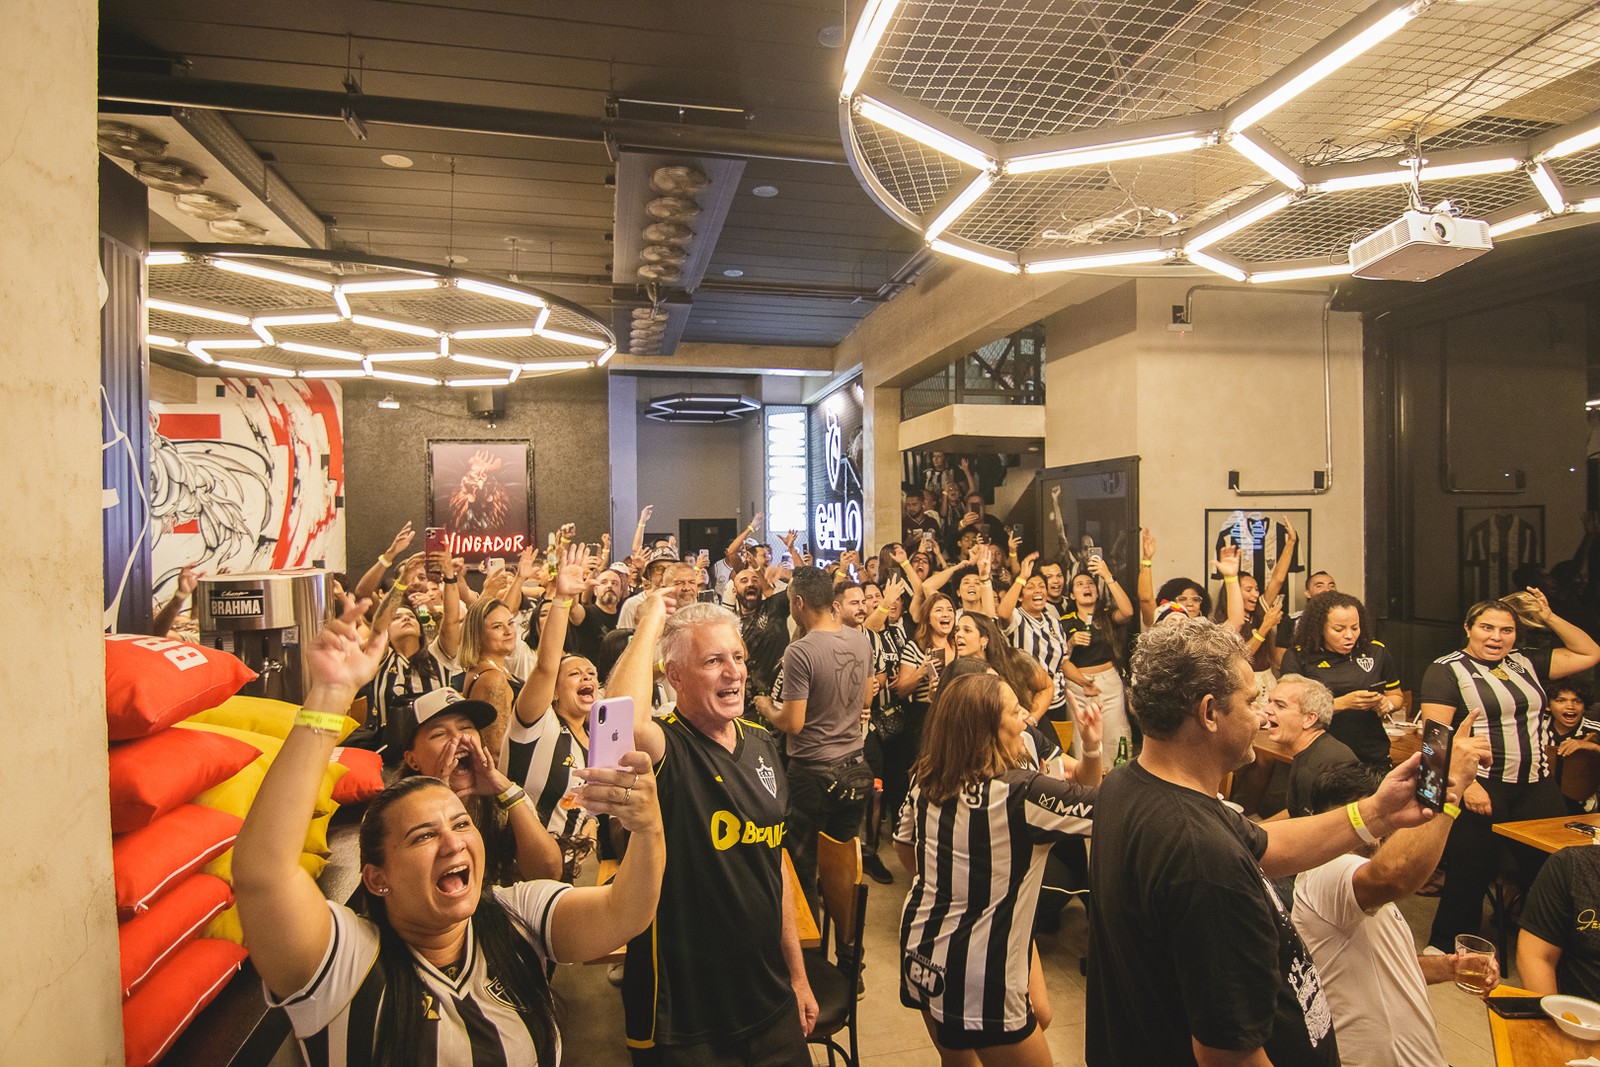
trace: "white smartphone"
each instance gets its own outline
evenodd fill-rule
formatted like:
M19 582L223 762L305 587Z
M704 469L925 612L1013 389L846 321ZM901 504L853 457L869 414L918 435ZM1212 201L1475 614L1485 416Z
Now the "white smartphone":
M634 705L631 697L624 696L596 701L591 707L588 718L589 749L587 763L589 767L620 768L621 756L634 748L633 735Z
M492 575L506 569L507 564L504 558L495 557L487 560L486 574Z

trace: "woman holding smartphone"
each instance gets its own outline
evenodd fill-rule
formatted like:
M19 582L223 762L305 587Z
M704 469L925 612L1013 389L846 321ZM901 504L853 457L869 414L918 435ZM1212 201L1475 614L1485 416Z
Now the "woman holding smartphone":
M546 973L551 964L601 958L647 927L659 900L666 859L661 815L649 762L644 753L629 753L628 769L591 769L580 795L585 807L617 816L632 833L631 845L614 880L604 887L576 888L549 881L526 881L504 888L488 886L483 840L457 794L443 781L421 774L403 780L370 801L360 831L361 885L351 908L328 900L298 862L306 827L345 712L360 686L372 678L386 642L385 634L363 643L354 625L364 604L348 606L305 647L313 685L243 824L233 855L234 892L252 960L274 1006L283 1005L308 1062L467 1065L486 1061L551 1066L560 1060L560 1035ZM501 800L512 808L526 800L512 795Z
M1493 829L1495 822L1560 817L1566 810L1557 780L1550 774L1545 749L1549 728L1548 688L1552 682L1592 669L1600 660L1600 647L1587 633L1553 613L1543 592L1531 587L1527 592L1477 603L1466 613L1466 647L1437 660L1426 670L1420 692L1421 716L1453 727L1472 711L1480 713L1477 728L1491 738L1492 763L1466 791L1443 855L1448 874L1428 942L1451 953L1456 935L1476 932L1481 924L1483 896L1493 876L1497 854ZM1530 886L1546 855L1526 846L1514 846L1523 887ZM1549 630L1560 644L1557 648L1520 648L1528 629ZM1321 594L1314 605L1335 594Z

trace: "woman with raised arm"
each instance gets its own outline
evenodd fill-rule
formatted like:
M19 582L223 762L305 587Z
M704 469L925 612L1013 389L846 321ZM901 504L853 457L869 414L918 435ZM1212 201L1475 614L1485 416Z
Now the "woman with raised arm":
M1067 642L1059 617L1048 605L1046 579L1032 571L1039 557L1036 551L1021 560L1021 572L1000 600L996 621L1005 631L1011 643L1038 662L1053 680L1053 692L1047 708L1047 717L1058 722L1070 719L1071 699L1066 683L1070 682L1077 686L1080 694L1089 699L1099 699L1099 690L1094 681L1072 664L1067 655Z
M944 1065L1046 1067L1053 1062L1029 995L1030 937L1046 860L1052 844L1069 836L1090 834L1103 757L1098 718L1090 707L1082 710L1079 723L1087 746L1072 782L1025 768L1025 714L1014 693L997 676L977 672L951 678L930 711L912 790L903 808L895 837L896 853L913 878L901 919L901 1001L922 1014Z
M419 556L405 562L397 579L373 616L374 631L388 634L388 645L374 678L361 690L367 701L367 716L363 724L346 739L347 746L381 752L387 765L398 766L403 756L407 737L415 721L411 705L421 696L444 685L444 667L422 643L422 629L415 610L404 601L410 585L422 575L423 559Z
M1263 589L1252 574L1238 573L1238 585L1244 617L1234 630L1245 644L1245 651L1250 660L1264 699L1273 684L1274 641L1276 629L1283 616L1281 596L1290 566L1294 559L1298 535L1285 515L1281 521L1285 531L1285 542ZM1225 597L1212 614L1213 621L1226 624L1228 604L1231 598Z
M1156 541L1149 528L1141 528L1141 553L1138 583L1138 595L1143 626L1147 628L1156 623L1158 609L1162 604L1172 603L1178 605L1190 617L1196 618L1210 616L1212 609L1211 598L1204 585L1189 578L1172 578L1163 583L1158 590L1154 588L1152 575ZM1236 548L1233 574L1237 577Z
M464 673L458 689L469 699L486 701L497 709L497 721L483 731L483 742L491 752L499 754L512 714L512 708L523 684L507 670L507 660L516 650L519 643L511 612L499 598L487 592L490 583L486 582L486 593L478 598L467 611L461 629L460 644L455 656ZM441 648L450 653L441 638Z
M1073 575L1066 603L1071 608L1060 617L1066 640L1070 665L1092 681L1102 712L1102 737L1116 751L1125 737L1132 743L1132 731L1126 709L1122 676L1124 644L1121 626L1133 618L1131 602L1102 557L1092 556L1086 558L1086 571ZM1069 679L1069 689L1075 697L1088 698L1081 688ZM1103 599L1101 589L1108 591Z
M1450 953L1457 934L1476 932L1481 924L1484 894L1494 875L1497 852L1492 828L1498 822L1560 817L1566 812L1558 781L1550 774L1545 748L1551 715L1547 699L1551 683L1593 669L1600 660L1600 646L1584 631L1552 612L1544 592L1532 587L1526 592L1479 602L1465 616L1466 647L1438 659L1425 672L1419 694L1421 717L1454 726L1474 710L1480 713L1475 731L1485 732L1492 740L1492 764L1463 794L1461 808L1443 854L1448 873L1428 942ZM1523 888L1528 889L1546 857L1530 847L1513 847ZM1528 630L1550 631L1560 646L1551 648L1527 647ZM1334 594L1323 594L1314 600L1311 608Z
M576 596L582 592L589 550L586 544L572 544L563 549L556 576L550 581L550 609L542 624L537 662L517 698L501 764L508 776L528 790L539 819L561 846L569 879L576 876L578 863L594 848L600 830L596 821L572 801L578 780L587 766L589 745L588 716L600 693L598 673L593 663L584 657L564 654L565 640Z
M542 880L488 889L482 838L455 791L438 779L420 775L405 779L369 802L360 834L362 873L355 909L327 900L298 861L319 786L350 702L375 671L387 639L381 634L364 646L355 627L360 608L349 604L306 648L312 688L262 785L233 850L234 889L247 946L272 1004L284 1006L308 1062L351 1065L433 1063L446 1067L487 1062L552 1065L560 1061L560 1041L546 974L549 964L602 958L647 925L658 901L665 860L661 816L647 758L630 752L627 770L590 770L580 800L590 810L615 816L633 832L632 846L611 884L582 889ZM516 794L499 798L509 808L527 801Z

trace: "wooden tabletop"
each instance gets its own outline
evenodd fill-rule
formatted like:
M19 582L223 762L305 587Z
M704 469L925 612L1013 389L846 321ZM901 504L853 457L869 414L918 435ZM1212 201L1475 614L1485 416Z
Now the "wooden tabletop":
M1564 1033L1550 1019L1506 1019L1486 1007L1497 1067L1558 1067L1570 1060L1600 1055L1600 1044L1581 1041ZM1529 991L1502 984L1496 988L1494 996L1535 996Z
M1569 846L1594 844L1596 839L1565 826L1569 822L1580 822L1600 829L1600 814L1560 816L1553 818L1496 823L1493 827L1494 832L1548 853L1553 853Z
M785 848L782 852L782 865L796 904L795 911L798 937L802 948L817 948L821 943L821 935L813 913L805 904L805 896L788 852ZM597 873L597 884L605 884L615 876L619 864L617 860L606 859L599 862ZM607 957L590 962L597 963L607 963L622 962L626 950L619 950Z

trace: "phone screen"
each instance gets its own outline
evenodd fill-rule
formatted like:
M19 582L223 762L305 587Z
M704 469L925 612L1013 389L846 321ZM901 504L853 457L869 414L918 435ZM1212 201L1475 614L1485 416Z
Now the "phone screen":
M1437 811L1442 809L1445 801L1451 748L1453 737L1450 726L1431 720L1424 722L1421 744L1422 758L1416 790L1416 796L1419 802Z
M622 755L633 749L633 726L634 708L632 697L618 697L598 701L591 707L588 718L589 748L587 765L592 767L619 768Z
M431 557L434 553L442 554L448 552L448 545L445 528L435 527L428 527L425 531L424 551ZM437 581L441 579L443 575L442 566L432 558L426 561L425 570L430 580Z

